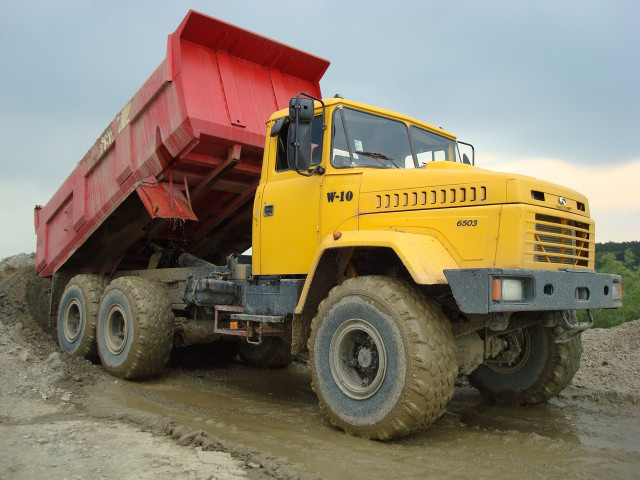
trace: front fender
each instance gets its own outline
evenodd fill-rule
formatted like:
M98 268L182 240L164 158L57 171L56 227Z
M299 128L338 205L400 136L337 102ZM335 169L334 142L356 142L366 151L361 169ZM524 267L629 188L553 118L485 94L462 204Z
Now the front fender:
M359 231L343 231L338 239L334 239L332 234L325 237L321 243L312 263L301 294L295 313L298 314L302 313L310 288L324 254L330 250L339 249L350 250L362 247L379 247L392 249L409 272L415 283L420 284L446 284L447 281L443 271L447 269L458 269L459 266L447 250L435 236L408 233L396 231L381 231L361 230Z

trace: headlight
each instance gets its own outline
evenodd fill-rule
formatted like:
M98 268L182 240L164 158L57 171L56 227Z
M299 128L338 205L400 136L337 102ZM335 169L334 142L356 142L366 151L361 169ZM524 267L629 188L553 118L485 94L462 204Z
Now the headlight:
M524 280L520 278L494 278L492 282L492 297L495 302L522 302L524 299Z

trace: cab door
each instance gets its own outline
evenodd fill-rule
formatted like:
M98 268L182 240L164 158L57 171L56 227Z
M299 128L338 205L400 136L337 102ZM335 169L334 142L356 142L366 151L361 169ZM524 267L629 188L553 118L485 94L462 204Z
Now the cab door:
M289 169L286 157L286 146L287 130L284 126L278 137L271 139L270 151L275 152L276 159L268 166L267 177L259 205L254 206L260 215L260 275L307 274L319 244L319 224L321 187L323 176L317 173L308 177L299 174L294 170ZM312 123L313 157L316 165L322 161L322 151L323 138L322 119L318 116Z
M319 220L320 175L305 177L290 170L273 173L263 192L260 211L261 221L260 249L261 275L307 274L319 244L318 226Z

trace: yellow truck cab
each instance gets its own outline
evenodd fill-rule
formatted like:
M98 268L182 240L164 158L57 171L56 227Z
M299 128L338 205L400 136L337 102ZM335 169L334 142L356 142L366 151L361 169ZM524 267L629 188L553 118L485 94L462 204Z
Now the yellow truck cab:
M292 323L293 352L298 353L308 347L314 388L333 422L346 430L366 436L388 438L409 432L438 418L453 391L453 378L458 374L469 374L471 383L492 399L517 403L538 403L563 390L579 366L580 332L591 324L576 321L575 309L611 308L621 304L620 277L594 273L594 223L590 218L587 198L575 191L530 177L489 171L474 166L474 159L462 154L453 134L406 116L340 98L318 101L301 96L292 100L290 109L276 112L267 123L268 134L261 181L256 192L253 215L253 274L305 279ZM418 345L405 345L406 363L439 364L438 383L413 387L445 392L435 407L423 407L417 418L401 420L413 426L359 426L358 401L378 395L383 382L379 377L381 360L389 368L389 353L382 320L379 327L367 318L401 313L408 317L395 319L399 343L417 337ZM373 312L365 310L344 322L363 301ZM420 352L423 343L437 346L438 353ZM415 359L408 353L416 349Z

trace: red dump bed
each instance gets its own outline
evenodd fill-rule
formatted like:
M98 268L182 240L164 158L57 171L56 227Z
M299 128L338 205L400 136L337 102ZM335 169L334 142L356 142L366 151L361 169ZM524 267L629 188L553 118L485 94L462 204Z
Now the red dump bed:
M260 177L265 133L265 122L273 112L288 106L289 99L301 91L320 97L319 81L329 65L327 61L191 10L176 31L168 37L167 57L111 123L48 203L35 209L35 225L37 236L36 268L40 276L49 276L61 268L108 273L118 269L148 267L150 255L158 247L177 247L216 262L231 251L241 251L250 246L252 199Z

